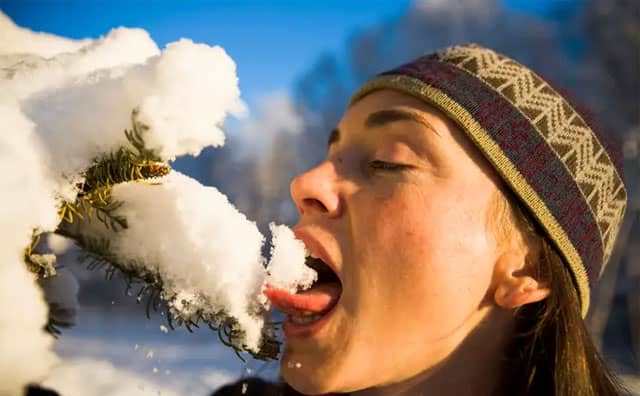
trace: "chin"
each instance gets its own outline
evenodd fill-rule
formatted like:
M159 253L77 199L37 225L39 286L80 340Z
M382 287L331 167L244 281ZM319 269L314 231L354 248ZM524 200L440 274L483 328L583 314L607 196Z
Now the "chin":
M330 365L320 362L315 362L310 358L310 354L301 354L307 356L301 356L297 353L289 353L285 352L280 364L280 373L284 380L288 384L297 391L306 395L319 395L341 391L339 385L335 382L340 379L336 377L336 373L329 369Z
M281 372L283 378L287 384L297 391L305 395L321 395L337 391L316 373L311 373L295 369L296 368L290 369L283 368Z

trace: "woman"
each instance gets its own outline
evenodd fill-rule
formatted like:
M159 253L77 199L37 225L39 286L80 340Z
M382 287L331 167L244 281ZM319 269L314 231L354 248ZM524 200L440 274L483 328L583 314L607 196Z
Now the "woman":
M349 393L353 395L615 395L624 392L598 355L582 320L588 311L589 293L610 255L627 201L617 151L591 128L566 100L529 69L502 55L475 45L451 47L375 77L357 92L337 128L331 133L326 160L293 180L290 190L301 217L295 231L315 258L311 263L323 274L312 289L292 295L273 289L266 291L273 304L289 315L284 325L286 344L280 370L287 383L303 394Z

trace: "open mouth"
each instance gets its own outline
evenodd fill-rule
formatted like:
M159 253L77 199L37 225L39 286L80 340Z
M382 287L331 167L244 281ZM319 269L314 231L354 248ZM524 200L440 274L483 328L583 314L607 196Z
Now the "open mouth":
M310 288L305 290L298 290L294 295L284 290L274 289L267 290L265 293L275 307L287 315L287 322L295 326L301 327L310 326L315 323L319 322L329 314L338 302L342 292L342 284L339 278L329 265L320 259L311 257L307 257L306 264L318 273L318 278Z
M323 284L332 283L342 284L339 278L330 266L326 264L323 260L309 256L306 259L305 264L316 271L318 275L318 279L314 283L312 287Z

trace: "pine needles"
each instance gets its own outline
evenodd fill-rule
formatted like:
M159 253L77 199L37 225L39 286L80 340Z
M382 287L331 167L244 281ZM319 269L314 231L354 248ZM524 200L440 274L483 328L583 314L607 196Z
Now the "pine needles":
M109 240L105 238L96 238L74 233L64 229L60 229L55 232L60 235L73 239L83 252L78 259L85 264L89 270L104 270L106 279L111 280L118 274L125 280L126 286L125 294L132 295L131 290L137 288L136 297L137 303L146 303L146 312L147 318L151 318L151 312L161 311L166 319L169 327L173 330L178 327L183 327L192 332L202 324L217 332L220 341L225 345L233 349L237 356L245 362L242 352L248 352L254 359L267 360L277 359L281 343L276 339L276 329L277 323L268 323L263 327L262 342L258 353L248 350L242 342L244 335L236 320L223 311L212 313L206 313L200 310L190 313L188 317L184 317L180 312L172 308L178 296L169 294L163 287L163 283L159 274L141 269L145 267L133 262L121 263L111 249ZM180 304L189 304L186 300ZM256 314L261 314L257 308Z
M39 254L35 252L40 239L40 234L33 232L32 241L29 247L25 249L24 258L26 264L29 271L35 274L40 278L47 278L56 275L55 262L56 264L56 256L52 254Z
M116 274L120 274L125 280L128 294L132 288L138 288L136 297L138 302L146 301L146 313L149 318L152 311L161 310L167 319L167 323L172 329L184 326L189 332L203 324L216 331L222 343L231 348L244 361L241 352L249 352L254 358L263 360L276 359L279 353L280 343L275 336L277 323L268 323L263 327L262 344L258 353L248 350L242 342L244 333L236 320L223 311L212 313L197 309L187 315L185 310L175 310L176 303L184 305L188 301L177 301L179 296L171 294L164 286L159 273L148 270L149 266L144 266L134 262L121 262L111 249L109 238L102 237L92 237L82 232L82 225L95 219L111 232L118 232L127 228L127 219L118 214L118 210L124 204L113 199L112 188L119 183L134 182L153 182L157 178L167 175L171 170L170 166L161 160L158 154L146 147L143 134L149 128L137 120L138 111L134 110L131 115L132 129L124 131L129 145L95 160L92 166L84 172L84 182L78 186L78 195L75 202L63 202L58 211L62 221L55 233L73 239L83 251L80 260L85 263L90 270L104 270L106 279L113 279ZM33 271L42 274L47 274L48 268L44 259L32 253L33 245L25 253L25 257ZM263 315L262 308L256 306L254 315ZM33 242L37 244L36 235Z
M114 230L126 228L126 219L115 214L121 203L112 201L111 190L113 185L126 182L147 181L167 175L171 170L170 166L161 160L158 154L146 147L143 136L148 127L137 120L138 110L134 109L131 116L132 129L123 131L131 147L122 147L115 152L107 154L95 160L93 165L83 173L84 181L78 188L79 192L75 202L64 202L59 209L59 217L65 222L72 224L76 218L82 219L86 216L90 219L95 216L100 221L109 229Z

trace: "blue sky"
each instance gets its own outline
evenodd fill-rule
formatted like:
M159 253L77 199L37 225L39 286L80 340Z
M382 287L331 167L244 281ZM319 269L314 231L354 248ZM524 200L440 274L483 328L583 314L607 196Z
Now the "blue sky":
M0 0L0 9L8 15L19 25L38 31L44 31L72 38L98 37L114 27L123 26L144 28L161 47L184 36L195 41L222 45L236 62L244 99L251 105L259 98L273 91L290 89L294 79L308 67L321 52L340 50L346 39L356 30L403 13L410 4L409 0L360 0L356 1L338 0L270 0L166 1L114 0L108 1L82 0L55 1L51 0ZM575 0L506 0L507 4L524 12L545 15L558 4L575 3Z
M304 71L320 52L339 49L344 41L354 29L365 27L383 18L400 14L409 5L407 0L387 1L360 1L356 2L336 1L238 1L147 1L67 1L63 2L43 1L0 1L0 8L20 26L74 38L97 37L118 26L145 28L161 47L184 36L195 41L221 45L237 63L243 97L250 102L271 91L287 89L297 75Z

